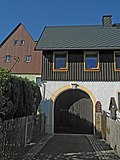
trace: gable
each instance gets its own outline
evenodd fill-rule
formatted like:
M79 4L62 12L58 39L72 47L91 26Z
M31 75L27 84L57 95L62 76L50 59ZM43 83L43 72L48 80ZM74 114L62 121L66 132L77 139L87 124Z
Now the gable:
M2 43L1 45L0 52L0 67L5 68L9 70L13 73L20 74L40 74L41 72L42 57L41 59L42 54L41 51L36 51L34 50L36 43L23 25L20 23L8 36ZM27 58L31 57L30 60ZM17 43L14 42L18 41L17 42ZM8 61L7 59L8 56ZM10 60L9 58L10 56Z
M1 44L1 48L7 46L8 44L10 48L11 47L14 45L14 40L19 40L19 41L24 39L24 40L28 41L29 39L32 43L36 43L35 42L24 26L22 23L19 23L15 29L9 34Z

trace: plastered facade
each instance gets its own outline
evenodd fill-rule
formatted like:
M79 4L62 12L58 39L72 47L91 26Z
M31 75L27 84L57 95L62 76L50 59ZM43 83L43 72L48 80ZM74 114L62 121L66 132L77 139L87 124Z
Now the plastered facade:
M44 96L45 103L42 103L42 108L43 112L47 113L47 124L49 127L49 132L51 128L53 133L54 131L54 104L55 100L60 94L68 89L72 89L71 84L75 83L76 85L77 83L77 89L80 89L86 92L90 96L93 103L93 113L94 117L93 121L95 126L95 103L98 101L100 101L102 105L102 110L107 111L105 112L110 112L109 109L110 98L113 97L115 98L117 106L118 106L118 92L120 92L120 82L76 82L70 81L65 82L51 81L47 81L45 84L44 82L45 90L41 90L44 91L41 93L45 95L45 98ZM117 116L120 117L120 114L118 110L117 112ZM45 109L46 103L47 101L47 109Z

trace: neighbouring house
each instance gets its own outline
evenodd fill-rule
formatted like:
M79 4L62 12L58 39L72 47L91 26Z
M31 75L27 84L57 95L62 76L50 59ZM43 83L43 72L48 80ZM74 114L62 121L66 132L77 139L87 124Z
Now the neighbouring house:
M42 51L42 78L44 90L43 100L41 107L44 112L45 112L47 119L46 131L54 133L95 133L96 124L95 115L96 111L95 107L100 104L100 106L104 111L109 112L111 98L115 100L118 110L120 109L120 24L112 24L112 16L102 16L102 25L94 25L72 26L51 26L45 27L41 36L36 46L36 51ZM117 111L117 116L120 116L119 111Z
M5 40L1 43L0 48L0 67L10 70L12 73L18 76L25 77L36 82L36 78L40 79L41 78L42 56L42 52L40 51L36 51L34 50L36 43L26 29L22 23L19 23L15 29L9 34Z

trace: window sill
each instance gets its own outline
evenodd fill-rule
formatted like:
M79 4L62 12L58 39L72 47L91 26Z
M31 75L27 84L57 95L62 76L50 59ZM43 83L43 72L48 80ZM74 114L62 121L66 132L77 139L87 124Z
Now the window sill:
M101 70L98 68L95 68L91 69L84 69L85 72L99 72Z
M10 63L10 61L5 61L5 63Z
M59 69L53 69L53 72L67 72L68 70L68 68L63 68Z
M25 63L31 63L31 61L25 61Z
M120 69L114 69L115 72L120 72Z

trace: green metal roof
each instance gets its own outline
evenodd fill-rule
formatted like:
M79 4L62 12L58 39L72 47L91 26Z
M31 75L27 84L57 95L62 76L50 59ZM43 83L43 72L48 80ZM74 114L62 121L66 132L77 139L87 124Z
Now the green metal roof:
M36 46L36 49L47 50L51 50L71 49L120 49L120 31L119 26L117 29L116 25L112 25L112 27L103 27L100 25L94 25L92 26L55 26L45 27L42 34L41 35Z

